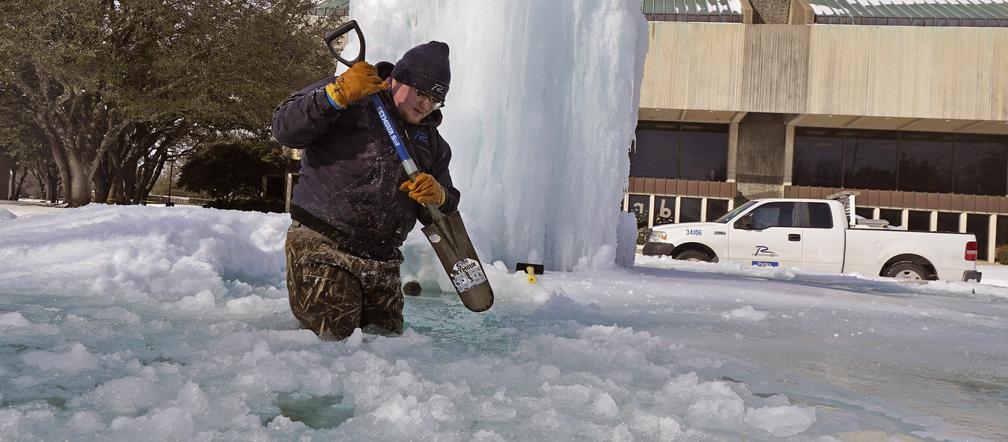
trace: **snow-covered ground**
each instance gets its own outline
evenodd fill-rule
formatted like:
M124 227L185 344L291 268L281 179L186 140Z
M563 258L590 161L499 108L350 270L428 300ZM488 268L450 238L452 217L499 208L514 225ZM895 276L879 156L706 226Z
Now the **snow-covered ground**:
M423 296L406 299L406 335L392 338L356 334L345 342L322 342L298 328L287 307L282 247L287 216L192 208L90 206L79 209L52 209L0 203L0 440L292 440L304 437L311 440L739 440L862 440L864 436L909 435L923 439L998 440L1008 439L1008 289L991 285L932 283L913 287L879 279L688 263L639 256L637 268L544 274L534 286L502 264L486 267L498 299L489 313L465 311L454 294L438 293L434 267L417 265L428 245L411 236L404 268L428 287Z

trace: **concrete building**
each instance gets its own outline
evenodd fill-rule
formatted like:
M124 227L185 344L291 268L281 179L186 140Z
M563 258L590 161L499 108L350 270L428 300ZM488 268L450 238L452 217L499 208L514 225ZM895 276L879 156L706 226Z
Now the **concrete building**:
M350 0L318 0L315 14L321 16L335 14L338 16L347 16L349 12L349 6Z
M714 0L700 4L685 0L645 0L642 9L649 21L650 46L645 65L637 137L631 149L631 169L625 207L641 214L642 224L713 220L744 200L766 197L820 197L840 190L859 189L859 214L916 230L971 232L979 238L981 259L994 260L996 247L1008 244L1008 0L918 0L916 4L883 0Z

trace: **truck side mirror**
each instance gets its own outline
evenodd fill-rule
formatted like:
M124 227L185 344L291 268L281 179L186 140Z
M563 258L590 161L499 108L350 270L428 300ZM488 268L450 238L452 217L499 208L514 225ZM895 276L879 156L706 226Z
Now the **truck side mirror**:
M734 225L735 229L746 230L751 230L753 226L752 225L752 213L750 213L745 215L736 221Z

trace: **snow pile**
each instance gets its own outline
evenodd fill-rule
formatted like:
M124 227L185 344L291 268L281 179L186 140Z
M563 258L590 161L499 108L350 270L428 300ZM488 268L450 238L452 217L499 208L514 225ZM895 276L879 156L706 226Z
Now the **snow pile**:
M17 215L6 209L2 208L0 208L0 221L12 219L17 218Z
M351 1L351 17L359 22L366 39L367 59L373 62L384 60L395 62L407 49L430 40L446 41L451 48L452 78L442 133L453 147L452 176L462 192L461 207L475 243L485 261L544 263L548 269L579 269L609 267L615 262L621 200L629 168L627 150L634 135L648 31L639 2L583 0L559 2L474 2L466 0L419 2L408 0ZM349 45L345 54L357 55L357 45Z
M777 395L756 395L743 383L708 378L701 372L721 369L723 361L686 348L674 338L624 325L605 290L526 283L524 275L489 266L499 298L493 310L479 315L465 311L454 294L407 298L405 336L390 339L357 333L342 343L324 342L298 327L288 311L283 276L283 230L289 221L285 216L190 208L116 207L96 205L8 221L0 236L0 364L0 439L82 440L195 439L236 440L348 439L389 440L416 439L537 440L553 439L644 440L731 438L766 439L805 432L815 423L814 412Z
M204 308L206 294L228 298L252 295L255 291L250 284L278 284L282 281L285 263L283 253L286 230L291 220L285 215L267 215L244 212L213 211L190 207L111 207L92 205L80 209L55 211L52 215L41 215L6 221L0 233L0 285L12 291L42 289L56 296L97 296L108 295L133 300L148 298L167 304L204 291Z

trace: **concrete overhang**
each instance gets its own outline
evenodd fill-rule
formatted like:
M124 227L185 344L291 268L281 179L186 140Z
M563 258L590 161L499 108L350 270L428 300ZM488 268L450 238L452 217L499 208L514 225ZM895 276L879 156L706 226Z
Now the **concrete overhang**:
M792 126L809 127L890 130L897 130L927 132L963 133L992 134L1008 135L1008 121L918 118L836 115L801 114L789 119L787 124Z
M737 123L747 113L735 111L670 109L644 108L640 108L638 118L641 121L678 122L710 123L723 124Z

